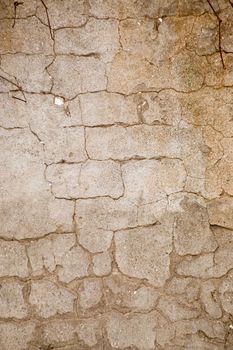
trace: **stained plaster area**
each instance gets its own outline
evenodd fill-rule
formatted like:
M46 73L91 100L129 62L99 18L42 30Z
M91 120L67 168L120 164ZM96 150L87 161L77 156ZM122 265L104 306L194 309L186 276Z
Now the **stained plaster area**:
M165 350L231 350L233 346L233 92L233 8L230 1L180 0L24 0L20 1L0 0L0 227L0 350L108 350L112 349Z

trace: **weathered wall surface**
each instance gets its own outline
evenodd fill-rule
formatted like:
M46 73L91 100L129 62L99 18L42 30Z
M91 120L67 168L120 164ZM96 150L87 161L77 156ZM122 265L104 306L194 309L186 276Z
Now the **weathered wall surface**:
M233 9L228 0L211 1L222 21L221 28L222 63L219 52L218 21L207 0L157 0L25 0L18 5L9 0L0 0L0 246L0 350L86 350L130 349L149 350L218 350L233 349L233 72Z

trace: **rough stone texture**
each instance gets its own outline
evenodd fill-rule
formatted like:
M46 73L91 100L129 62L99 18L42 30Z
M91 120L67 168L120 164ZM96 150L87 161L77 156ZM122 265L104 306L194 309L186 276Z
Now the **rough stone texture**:
M74 205L72 202L63 200L61 202L52 196L49 185L44 176L45 167L43 157L43 147L35 135L28 129L21 129L7 130L3 129L0 131L1 157L1 167L0 171L1 185L3 190L0 201L0 207L2 226L1 235L7 238L15 237L16 239L30 238L42 236L50 232L61 231L72 231L72 216Z
M36 326L34 322L23 322L19 324L20 323L8 322L1 322L0 325L0 341L1 349L4 350L23 350L29 346L29 343L33 340L35 332L35 326Z
M49 322L43 323L42 328L42 336L41 336L43 345L48 347L50 343L56 344L68 342L72 343L75 342L75 338L76 338L75 334L77 326L77 322L75 320L71 319L64 320L60 319L61 320L54 319L56 320L49 320Z
M218 244L218 247L215 252L194 257L189 257L184 261L180 262L177 267L177 271L182 275L187 274L197 277L210 278L214 278L224 276L227 272L231 270L233 266L233 260L231 252L233 245L233 233L231 230L227 230L223 228L217 227L213 227L212 229L215 234L215 237Z
M178 157L180 154L179 150L181 148L175 139L175 134L172 138L172 134L175 130L168 126L155 126L139 125L126 128L119 126L115 126L107 128L87 128L86 134L87 150L91 158L95 159L104 160L109 158L122 160L139 157L143 158L164 157ZM163 136L162 143L158 140Z
M71 343L75 344L74 347L67 347L67 349L81 349L86 347L86 345L91 347L94 346L97 348L98 340L102 337L100 320L98 319L89 318L78 321L76 319L56 320L51 320L46 323L42 324L42 336L41 336L44 347L48 347L51 343L59 346L59 344Z
M53 47L52 43L50 39L49 28L45 26L35 17L30 17L28 18L17 20L14 29L12 26L12 20L8 19L1 20L0 25L0 35L2 46L1 44L0 54L12 54L17 53L32 54L53 55ZM24 33L24 40L21 40L22 33Z
M203 203L198 202L195 198L184 197L181 203L182 211L177 214L174 227L174 242L176 250L179 255L186 255L190 254L195 255L205 252L213 251L217 248L217 244L211 231L209 226L207 209L203 207Z
M104 91L104 92L89 93L80 95L80 107L82 111L82 120L83 124L87 126L110 125L120 123L128 125L137 123L139 120L137 104L135 100L134 96L124 96L120 94L108 93Z
M5 282L1 285L0 292L0 314L2 318L16 318L21 319L27 317L27 306L24 300L23 295L23 287L17 283L15 282Z
M83 164L61 164L51 165L47 170L47 179L52 185L52 190L56 197L67 198L81 198L100 197L109 196L113 198L120 198L123 194L123 183L121 177L121 170L120 165L111 161L102 162L94 161L88 161Z
M73 305L75 297L72 293L64 288L58 287L55 283L45 280L40 281L32 283L29 299L30 305L34 306L36 314L42 317L46 318L57 315L61 314L60 315L73 312Z
M194 307L190 307L184 304L177 298L169 296L169 297L163 296L165 297L161 297L161 298L158 305L158 309L162 311L164 315L166 315L172 322L177 321L185 319L192 319L197 317L200 315L200 311Z
M232 198L217 198L209 203L208 208L209 215L210 219L210 224L225 227L231 229L233 229L233 218L231 214L233 209L233 202Z
M156 322L153 316L147 315L139 315L128 317L117 313L113 313L109 315L107 321L107 325L106 325L108 337L111 345L114 348L119 348L136 347L139 349L153 349L155 345L156 332L155 330Z
M106 291L107 304L119 309L126 310L130 311L133 310L140 312L150 311L154 309L157 303L159 295L154 288L148 286L140 285L140 281L133 281L116 273L111 276L105 278L104 280Z
M36 13L36 4L37 6L36 0L25 0L24 2L24 6L19 7L16 16L18 18L20 18L33 15ZM0 18L7 18L5 17L13 18L14 14L14 4L9 0L3 0L0 5L1 13Z
M233 278L232 271L229 275L222 283L219 290L220 294L220 300L221 300L224 311L225 311L231 314L232 316L233 312L232 300L233 284Z
M102 252L104 253L97 254L93 256L93 271L96 276L101 276L108 275L111 271L111 264L112 262L111 257L108 252Z
M200 297L206 311L212 318L219 318L222 316L222 312L221 307L219 301L218 291L217 288L212 281L207 281L202 284L201 293Z
M63 282L69 282L78 277L83 277L88 275L89 260L88 255L82 248L76 245L76 238L74 234L67 234L63 235L56 235L43 239L31 243L28 247L28 254L33 276L42 275L46 269L51 273L55 271L58 267L58 275L59 279Z
M95 306L100 302L102 297L101 282L98 280L85 280L79 294L79 304L81 309L87 309L91 308Z
M26 91L31 91L39 93L42 92L49 92L52 86L52 81L45 68L52 62L53 56L32 55L18 54L14 55L3 55L1 61L1 69L8 74L9 78L11 76L17 77L17 80L21 87L22 85Z
M24 246L17 242L7 241L1 240L0 243L0 275L1 277L6 276L13 276L24 277L28 276L29 271L28 270L28 259L27 261L26 251Z
M146 204L154 201L154 202L158 201L175 192L182 191L185 183L186 177L185 169L181 161L177 160L163 159L159 161L153 160L147 160L128 162L122 166L122 175L125 187L125 195L133 202Z
M57 28L82 26L86 21L85 10L86 4L84 0L78 0L78 7L76 0L69 0L63 1L59 0L55 2L52 0L47 0L46 4L49 14L51 27L57 29ZM37 13L39 17L43 22L47 23L46 13L43 5L40 1L38 4Z
M75 246L65 255L62 261L62 267L59 271L58 273L60 280L67 283L77 278L88 276L88 270L90 262L89 259L87 252L79 246Z
M110 198L98 198L96 199L78 200L76 204L76 210L77 224L79 231L79 242L88 250L95 253L104 251L110 248L114 230L119 230L124 228L137 226L137 207L132 205L128 200L120 199L116 201Z
M158 287L163 286L165 282L170 276L169 269L169 254L172 250L172 240L171 233L161 225L151 227L131 229L133 230L120 231L115 234L116 256L116 261L121 272L129 276L148 280L153 285Z
M74 98L77 94L81 93L90 92L94 92L100 90L105 90L107 81L105 74L105 67L103 62L101 62L99 58L90 56L85 57L81 57L70 55L58 55L52 65L48 69L49 74L53 77L53 86L52 90L54 94L58 94L67 98Z
M193 278L187 277L183 278L173 277L170 281L167 286L167 294L172 296L176 295L179 300L184 304L189 305L193 304L197 306L198 305L197 301L200 293L200 286L199 281Z
M28 248L28 256L30 263L33 275L42 275L44 271L44 268L50 272L54 271L57 265L61 265L64 261L64 256L68 254L71 248L75 245L76 240L74 234L67 234L63 235L54 235L50 237L41 239L35 242L31 242Z
M233 150L233 7L229 0L100 0L0 0L0 271L0 350L130 350L232 350L233 346Z
M120 44L118 38L118 24L116 20L102 20L90 19L85 26L80 28L62 29L56 32L55 41L55 50L57 54L93 55L100 56L105 63L111 61L119 49ZM64 47L64 41L66 41L66 45Z

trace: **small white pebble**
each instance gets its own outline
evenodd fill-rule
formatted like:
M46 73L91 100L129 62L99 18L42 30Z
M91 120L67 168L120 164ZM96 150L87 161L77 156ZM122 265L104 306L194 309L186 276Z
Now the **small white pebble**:
M158 18L159 22L162 22L163 21L162 18Z
M228 328L233 329L233 325L232 324L228 326L230 327Z
M55 105L60 106L64 105L64 99L60 97L55 97L54 101Z

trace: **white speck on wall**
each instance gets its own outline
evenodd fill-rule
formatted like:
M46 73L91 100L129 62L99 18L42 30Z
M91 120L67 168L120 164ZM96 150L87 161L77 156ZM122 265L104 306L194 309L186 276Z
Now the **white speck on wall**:
M60 97L57 97L57 95L54 99L54 101L55 105L59 106L63 106L64 104L64 99Z
M158 18L159 22L162 22L163 21L162 18Z

